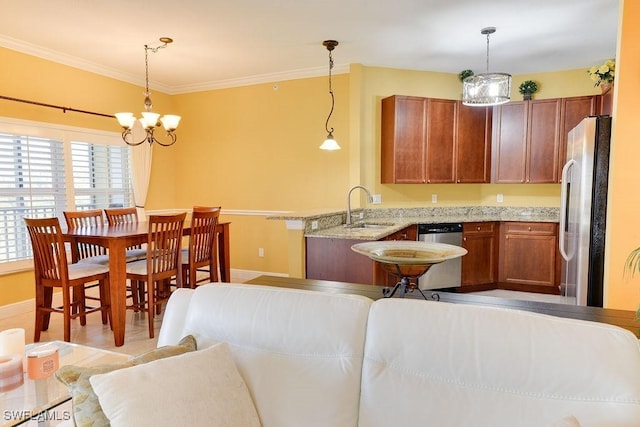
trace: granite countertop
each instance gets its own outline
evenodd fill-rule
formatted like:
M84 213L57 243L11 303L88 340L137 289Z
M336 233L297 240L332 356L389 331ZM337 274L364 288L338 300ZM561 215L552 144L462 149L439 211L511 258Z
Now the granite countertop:
M346 215L345 210L325 210L294 213L270 217L267 219L301 222L305 237L332 238L363 240L378 240L412 225L434 223L451 223L507 221L542 222L559 222L559 209L546 207L473 207L405 208L365 209L352 209L352 220L355 224L359 222L383 224L375 228L348 228L344 226Z

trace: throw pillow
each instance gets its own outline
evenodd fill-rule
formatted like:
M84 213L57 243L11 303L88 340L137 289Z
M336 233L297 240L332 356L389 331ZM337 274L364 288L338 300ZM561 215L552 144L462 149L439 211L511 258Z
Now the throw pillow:
M168 359L164 359L103 374L91 376L90 381L98 397L103 410L113 427L127 426L146 427L187 425L199 426L208 425L220 427L245 427L260 426L259 418L248 389L237 369L227 344L220 343L203 350L187 353Z
M164 346L132 358L128 361L120 364L114 364L85 367L70 365L62 366L56 373L56 378L68 387L72 400L73 417L76 425L80 427L98 427L109 426L109 421L105 416L101 408L97 397L89 381L92 375L104 373L149 362L157 359L169 357L196 350L197 346L195 338L190 335L185 337L175 346Z

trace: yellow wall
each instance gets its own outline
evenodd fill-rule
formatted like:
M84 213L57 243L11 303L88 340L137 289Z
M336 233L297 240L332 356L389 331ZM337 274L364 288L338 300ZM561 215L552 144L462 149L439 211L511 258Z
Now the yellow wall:
M48 61L0 47L0 95L107 114L111 114L116 111L129 110L137 113L142 110L143 95L141 87ZM70 112L4 100L0 100L0 116L116 132L122 131L115 119ZM163 151L155 150L156 158L161 161L155 163L152 172L153 183L150 190L150 204L157 208L173 207L173 183L175 179L163 170L174 149L168 148ZM0 306L28 299L34 297L33 271L0 275ZM153 91L152 96L155 109L159 111L171 111L173 99L165 94ZM173 175L173 167L168 172Z
M640 208L640 192L637 187L640 182L640 139L638 128L640 113L638 98L640 91L640 48L637 42L640 38L640 2L633 0L624 0L621 4L622 15L619 33L614 100L615 104L613 118L613 135L610 170L605 275L605 306L626 309L635 309L640 302L640 278L637 273L633 279L623 277L624 263L629 253L640 245L640 228L638 224Z
M289 236L282 221L266 221L260 211L282 211L321 208L344 208L346 192L351 185L362 183L383 196L383 206L431 206L431 194L438 193L439 205L495 205L495 194L503 193L506 206L558 206L558 185L496 185L492 184L420 185L381 185L379 176L380 98L400 94L458 99L461 87L456 75L369 67L353 64L349 74L333 75L336 106L330 125L343 149L337 152L323 152L317 148L326 135L324 124L330 105L326 76L172 96L153 92L154 109L159 112L173 112L183 116L176 146L154 148L154 162L147 209L189 208L195 204L219 204L227 211L222 220L231 221L231 244L232 268L281 273L289 273L288 244ZM619 273L627 253L640 242L638 234L630 225L639 204L638 195L631 183L638 182L638 168L632 163L638 156L638 145L633 131L638 70L638 53L630 41L638 39L638 26L628 22L640 15L639 6L628 0L623 8L629 14L618 56L617 96L620 100L616 111L612 182L610 226L608 254L610 261L607 305L614 307L634 308L639 300L637 286L620 283ZM0 94L107 113L123 110L140 111L142 96L140 87L0 48ZM541 83L537 99L598 93L583 69L514 77L512 99L521 99L516 89L521 81L531 79ZM0 100L0 115L119 132L115 121L19 104ZM0 304L21 300L32 294L31 272L0 277ZM265 258L257 257L258 247L265 248ZM626 99L620 92L621 87L628 90Z

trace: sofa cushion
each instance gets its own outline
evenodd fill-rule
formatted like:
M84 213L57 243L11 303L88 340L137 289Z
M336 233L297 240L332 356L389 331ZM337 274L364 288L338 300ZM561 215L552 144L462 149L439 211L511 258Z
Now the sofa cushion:
M310 426L352 427L357 425L362 360L367 317L372 300L362 297L253 285L211 284L173 294L167 306L160 334L162 344L171 344L166 338L193 333L200 347L219 342L228 343L236 364L250 391L262 423L265 427ZM164 324L169 318L173 324Z
M90 381L98 397L104 412L114 427L121 426L153 427L162 425L171 426L185 425L189 426L250 427L260 426L260 422L247 387L237 371L228 347L224 342L203 350L186 353L169 359L160 359L149 363L126 368L90 377Z
M163 346L132 358L126 362L118 364L111 364L86 367L71 365L62 366L55 374L57 379L67 386L72 397L73 419L78 427L95 427L108 426L109 422L103 412L96 395L90 383L91 376L145 363L162 358L169 357L196 350L197 345L194 336L185 336L177 345Z
M613 326L512 310L440 302L394 299L385 299L374 302L369 317L363 371L359 425L364 427L397 425L418 426L429 420L429 425L446 426L472 425L485 426L549 426L571 413L586 426L634 426L640 418L640 353L637 338L628 331Z

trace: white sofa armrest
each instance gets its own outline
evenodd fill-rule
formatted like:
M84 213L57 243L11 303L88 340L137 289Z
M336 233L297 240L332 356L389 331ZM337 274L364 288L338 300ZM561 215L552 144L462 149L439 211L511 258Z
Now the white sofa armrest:
M160 347L166 345L176 345L183 337L188 310L194 290L185 288L180 288L173 292L167 304L163 318L162 325L159 334L157 346Z

